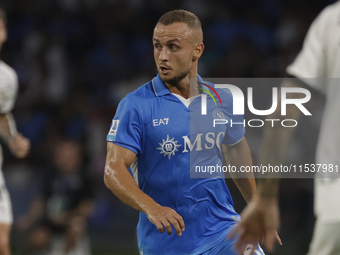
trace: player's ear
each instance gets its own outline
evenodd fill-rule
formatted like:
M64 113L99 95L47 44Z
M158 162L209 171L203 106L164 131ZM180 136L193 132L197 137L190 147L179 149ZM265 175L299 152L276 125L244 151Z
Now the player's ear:
M194 50L194 53L192 61L194 61L198 60L201 56L204 50L204 45L203 43L200 43L196 44L196 46Z

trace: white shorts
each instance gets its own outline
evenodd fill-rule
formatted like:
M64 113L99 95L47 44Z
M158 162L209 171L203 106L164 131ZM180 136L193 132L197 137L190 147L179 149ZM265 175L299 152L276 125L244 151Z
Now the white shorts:
M6 224L10 225L13 223L12 204L11 206L10 196L8 191L5 185L1 185L0 190L0 224Z
M323 221L317 220L315 224L313 236L310 246L309 250L308 255L340 255L340 222L335 222Z

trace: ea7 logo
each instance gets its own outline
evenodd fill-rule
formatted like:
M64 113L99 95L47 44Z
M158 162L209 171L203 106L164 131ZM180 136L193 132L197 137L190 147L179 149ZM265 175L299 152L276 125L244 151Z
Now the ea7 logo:
M165 118L161 119L153 119L153 126L166 125L169 123L169 118Z

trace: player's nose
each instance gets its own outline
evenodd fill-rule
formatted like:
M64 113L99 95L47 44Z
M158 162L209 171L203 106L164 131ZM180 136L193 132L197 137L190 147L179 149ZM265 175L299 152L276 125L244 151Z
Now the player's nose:
M169 53L167 49L165 48L167 47L163 47L159 55L159 60L164 61L168 61L169 59Z

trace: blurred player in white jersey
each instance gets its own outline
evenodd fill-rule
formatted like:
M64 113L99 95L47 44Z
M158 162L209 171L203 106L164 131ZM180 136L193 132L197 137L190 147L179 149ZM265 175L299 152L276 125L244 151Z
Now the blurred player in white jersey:
M0 136L3 141L8 144L11 151L16 157L21 158L27 156L30 148L30 141L17 132L14 120L10 112L12 110L15 100L18 88L18 80L15 71L0 59ZM10 230L13 219L10 198L5 183L1 167L2 169L3 158L0 146L0 255L10 255L10 247L9 242ZM0 51L7 38L6 21L6 13L0 8Z
M340 34L340 1L325 8L312 24L305 39L303 48L295 60L287 69L287 73L298 80L292 79L285 81L283 86L306 86L311 90L317 91L326 97L326 102L316 154L316 163L331 165L335 169L339 169L340 161ZM338 196L340 192L340 180L339 176L330 175L331 178L315 178L315 212L317 219L308 255L331 255L340 254L340 200ZM242 214L242 222L234 231L241 233L238 243L239 247L252 241L260 240L262 234L266 233L272 236L268 245L271 249L274 241L274 231L277 227L279 222L277 197L279 179L263 179L258 182L258 193ZM272 128L264 131L264 143L261 160L261 164L282 164L288 148L288 141L290 140L293 129L289 128ZM297 119L300 111L295 107L288 110L286 118ZM272 118L281 117L279 108Z

